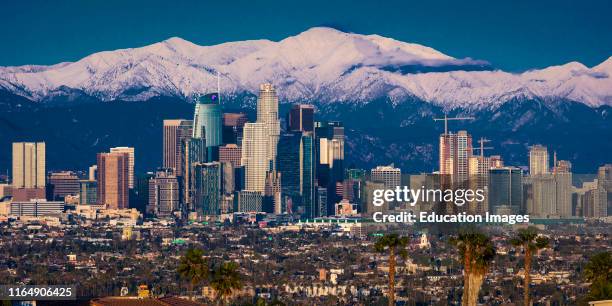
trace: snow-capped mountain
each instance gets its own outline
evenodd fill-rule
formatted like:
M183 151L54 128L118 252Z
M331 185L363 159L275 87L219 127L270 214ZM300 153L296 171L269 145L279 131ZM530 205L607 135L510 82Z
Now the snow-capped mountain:
M258 40L234 42L211 46L200 46L179 38L173 38L144 47L95 53L76 62L44 66L0 67L0 87L34 101L43 101L58 96L84 94L103 101L116 100L145 100L157 96L188 97L195 93L215 91L219 74L222 93L229 96L245 93L256 93L260 83L270 82L276 85L281 101L352 102L364 103L382 97L388 97L397 104L412 97L450 109L459 108L480 109L491 106L497 106L515 98L565 99L584 103L590 106L612 105L612 57L597 66L589 68L577 62L516 74L492 69L487 62L470 59L457 59L425 46L403 42L375 35L364 35L342 32L329 28L317 27L280 41Z

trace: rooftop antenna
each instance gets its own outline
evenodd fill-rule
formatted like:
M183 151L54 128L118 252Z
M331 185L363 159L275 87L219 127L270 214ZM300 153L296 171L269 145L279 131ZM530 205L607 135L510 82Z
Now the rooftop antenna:
M217 71L217 90L219 102L219 104L221 104L221 100L220 85L220 74L218 70Z

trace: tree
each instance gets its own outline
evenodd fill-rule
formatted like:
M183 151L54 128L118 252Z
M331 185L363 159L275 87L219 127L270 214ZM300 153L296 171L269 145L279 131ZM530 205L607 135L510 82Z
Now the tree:
M524 305L526 306L530 305L530 301L529 288L531 281L530 273L531 269L533 253L540 249L546 248L549 242L547 238L538 236L537 228L531 226L524 229L520 229L515 237L510 240L511 244L517 247L522 247L525 255L524 264Z
M225 262L216 267L212 272L210 285L215 291L217 295L217 299L225 302L232 294L234 290L242 289L241 277L238 269L238 265L234 262Z
M203 257L204 252L200 249L195 249L191 248L186 251L185 255L180 258L180 262L177 271L182 278L188 280L189 288L189 294L193 299L193 288L207 279L209 270L209 268L206 261Z
M395 255L398 254L404 259L407 257L407 253L406 248L409 241L409 237L401 237L396 234L388 234L380 238L375 244L375 250L382 253L388 250L389 254L389 296L388 301L390 306L395 305L395 272L396 260Z
M477 305L478 296L480 289L489 265L495 256L495 249L493 244L489 237L483 233L473 229L463 230L455 237L452 237L450 241L458 250L464 266L464 291L462 299L462 305L473 306Z
M591 257L584 270L584 275L587 280L592 283L587 298L589 301L598 300L603 300L612 299L612 253L608 252L602 252Z

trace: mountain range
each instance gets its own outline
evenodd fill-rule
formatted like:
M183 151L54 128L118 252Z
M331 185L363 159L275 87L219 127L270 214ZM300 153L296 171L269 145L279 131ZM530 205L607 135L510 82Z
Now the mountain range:
M478 118L472 122L457 123L454 127L469 129L476 137L485 136L496 139L498 154L506 155L509 161L525 164L526 146L535 143L551 144L551 149L561 151L581 169L592 171L596 165L612 161L610 142L604 140L585 149L584 141L597 137L612 139L612 127L610 113L612 102L612 57L591 68L577 62L517 73L501 71L486 61L469 58L455 58L423 45L403 42L381 36L346 33L331 28L317 27L280 41L258 40L230 42L212 46L200 46L176 37L148 46L95 53L75 62L66 62L48 66L32 65L0 68L0 106L7 110L0 118L0 130L9 137L0 140L0 146L22 138L46 138L51 131L43 125L52 123L64 129L56 136L70 142L76 132L71 128L94 133L105 133L108 144L81 142L94 152L106 145L126 145L136 141L118 131L107 135L102 127L93 125L85 113L94 108L117 108L101 102L119 102L127 108L143 107L129 104L147 100L150 109L144 108L138 118L152 129L160 126L149 113L163 114L164 110L189 101L194 94L216 91L219 83L222 101L228 110L252 109L260 83L270 82L276 86L281 103L311 103L316 105L321 118L344 120L347 126L348 148L354 165L365 166L395 162L404 169L421 171L435 168L436 136L441 130L430 118L447 114L469 114ZM57 112L69 112L72 117L68 123L49 120L48 116L64 117ZM36 118L38 133L22 121L16 119ZM143 149L155 149L160 140L142 142ZM57 168L70 165L58 155ZM152 157L143 167L153 168L157 165ZM8 158L0 158L0 169L8 163ZM135 132L126 121L127 134ZM190 117L189 106L182 117Z

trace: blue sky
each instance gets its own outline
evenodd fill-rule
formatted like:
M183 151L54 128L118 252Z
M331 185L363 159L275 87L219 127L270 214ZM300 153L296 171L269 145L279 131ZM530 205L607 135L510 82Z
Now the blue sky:
M313 26L330 26L346 31L367 34L378 34L400 40L424 44L455 57L469 57L489 61L496 67L512 71L518 71L574 61L579 61L589 66L595 65L612 55L612 1L576 0L502 1L492 0L462 1L336 1L329 0L291 1L232 1L84 0L78 1L2 0L0 15L0 34L3 42L0 51L0 65L47 64L76 60L94 52L147 45L176 35L198 44L205 45L237 40L264 38L278 40L301 32Z

